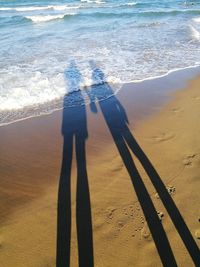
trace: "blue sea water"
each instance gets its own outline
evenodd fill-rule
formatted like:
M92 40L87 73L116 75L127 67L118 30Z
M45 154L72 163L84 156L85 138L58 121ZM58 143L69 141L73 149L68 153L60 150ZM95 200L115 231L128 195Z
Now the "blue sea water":
M5 111L18 111L33 105L37 106L60 98L65 94L77 89L72 89L67 86L65 76L70 62L75 61L82 78L80 84L82 90L87 86L92 85L90 60L95 61L97 66L105 73L103 80L113 84L121 84L133 81L138 81L162 75L176 69L199 65L200 61L200 0L186 1L178 0L67 0L0 0L0 113L5 114ZM101 77L96 82L103 83ZM2 123L6 121L5 115L3 119ZM73 77L76 73L69 73Z

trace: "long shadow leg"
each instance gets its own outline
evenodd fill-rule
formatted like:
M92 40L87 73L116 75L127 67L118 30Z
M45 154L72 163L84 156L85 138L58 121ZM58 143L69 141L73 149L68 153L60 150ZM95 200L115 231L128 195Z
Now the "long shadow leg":
M77 200L76 207L77 229L78 246L79 260L79 267L94 267L93 250L93 245L92 224L91 207L88 180L86 166L85 139L77 134L76 137L76 148L77 170Z
M120 154L129 174L139 201L140 203L146 219L153 238L157 249L161 259L163 266L169 266L167 267L177 266L175 259L168 240L166 234L160 221L157 214L152 201L144 184L137 169L136 168L130 153L123 138L121 134L116 132L111 129L111 133Z
M57 221L57 244L56 267L70 267L70 250L71 228L71 198L70 177L71 173L72 155L73 135L68 136L64 136L63 157L61 171L59 186L58 195Z
M137 196L140 203L147 222L153 238L159 254L160 258L162 262L164 267L173 267L177 266L175 259L168 240L165 232L156 212L155 208L146 188L134 163L130 153L122 136L121 133L114 130L110 128L111 133L123 161L127 169L129 174Z
M161 199L173 222L188 251L193 261L196 266L200 266L200 253L199 249L190 232L185 222L176 205L166 189L166 188L162 180L150 161L132 135L130 131L127 126L126 132L125 130L124 133L124 137L128 145L135 155L139 160L144 168Z

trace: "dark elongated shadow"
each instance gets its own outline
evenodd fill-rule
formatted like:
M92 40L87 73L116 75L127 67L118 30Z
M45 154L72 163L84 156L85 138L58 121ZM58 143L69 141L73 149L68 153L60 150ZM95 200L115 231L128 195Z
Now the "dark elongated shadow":
M124 133L124 137L129 146L129 148L133 151L135 155L139 160L142 164L151 181L158 193L169 215L185 245L186 249L187 249L195 265L198 266L200 265L200 252L198 247L195 241L192 236L192 235L175 203L166 189L166 188L161 178L156 170L146 155L137 142L133 137L130 132L131 131L127 131Z
M108 101L100 101L99 105L112 136L115 143L129 174L137 196L140 203L147 222L156 246L162 262L164 266L177 266L176 262L167 237L161 222L160 221L152 201L139 173L135 165L128 148L130 148L137 158L138 158L150 179L160 197L172 220L190 255L195 265L199 267L200 260L200 256L198 247L191 234L184 220L170 195L169 194L162 180L150 161L131 133L128 127L128 119L125 110L114 94ZM93 100L101 100L99 96L101 90L108 96L113 94L112 88L106 83L99 86L92 86L88 94L92 102ZM100 80L104 81L104 74L100 69L95 66L95 62L90 62L93 73L92 76L95 84ZM94 102L90 105L93 112L97 112Z
M77 234L78 244L79 266L82 267L86 266L93 267L93 247L92 224L91 210L89 189L86 162L86 155L85 144L88 137L86 111L83 97L79 89L79 85L81 78L81 76L74 62L71 62L69 69L66 70L66 77L70 90L78 90L74 93L66 94L64 98L63 109L62 134L64 139L62 164L60 178L58 194L57 228L57 244L56 267L66 267L70 266L70 252L71 230L71 170L73 149L73 145L75 142L75 147L77 166L77 180L76 203L76 214ZM74 107L71 106L72 103L76 103Z

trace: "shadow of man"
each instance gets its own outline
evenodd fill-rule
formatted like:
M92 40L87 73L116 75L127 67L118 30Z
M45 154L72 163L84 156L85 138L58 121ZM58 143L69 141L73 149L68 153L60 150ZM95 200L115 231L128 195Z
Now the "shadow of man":
M79 266L83 267L84 266L93 267L93 247L92 224L91 210L89 189L86 165L86 153L85 144L88 137L86 111L84 100L81 92L79 88L79 85L81 81L81 75L74 61L72 61L65 73L66 82L68 83L69 90L71 93L65 95L63 105L63 110L62 133L64 141L63 146L63 154L60 177L58 193L57 222L57 244L56 267L65 267L70 266L70 252L71 230L71 169L73 154L73 142L75 142L75 148L77 167L77 180L76 203L76 220L77 232L78 246Z
M99 86L92 86L90 90L87 92L91 101L90 107L93 112L97 112L94 101L97 100L111 134L129 174L137 196L140 203L147 222L162 262L164 266L177 266L176 262L164 229L158 217L157 213L150 196L135 165L129 150L130 149L139 160L159 195L175 226L192 258L197 267L200 261L199 249L173 200L169 194L161 178L146 155L130 132L128 125L128 119L125 110L114 94L112 88L107 83L103 83L105 79L104 74L96 65L94 61L90 61L92 72L92 78L95 84L101 83ZM113 96L102 102L102 94L106 97Z

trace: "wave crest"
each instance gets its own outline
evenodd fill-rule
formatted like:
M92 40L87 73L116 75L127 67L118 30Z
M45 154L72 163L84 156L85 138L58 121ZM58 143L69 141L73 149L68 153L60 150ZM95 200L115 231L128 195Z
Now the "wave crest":
M200 23L200 17L196 17L198 18L193 18L193 21L196 23Z
M200 41L200 33L194 26L190 25L190 30L191 36L193 40Z
M79 6L58 5L49 5L47 6L31 6L15 7L8 7L0 8L0 11L9 11L26 12L34 11L49 10L62 11L67 10L78 9L82 6L78 5Z
M62 19L67 16L72 16L77 14L75 13L68 13L70 14L66 14L52 15L45 15L29 16L25 16L25 18L26 18L33 21L35 23L45 22L58 19Z
M105 1L97 0L81 0L81 2L85 3L89 3L102 4L107 3Z

